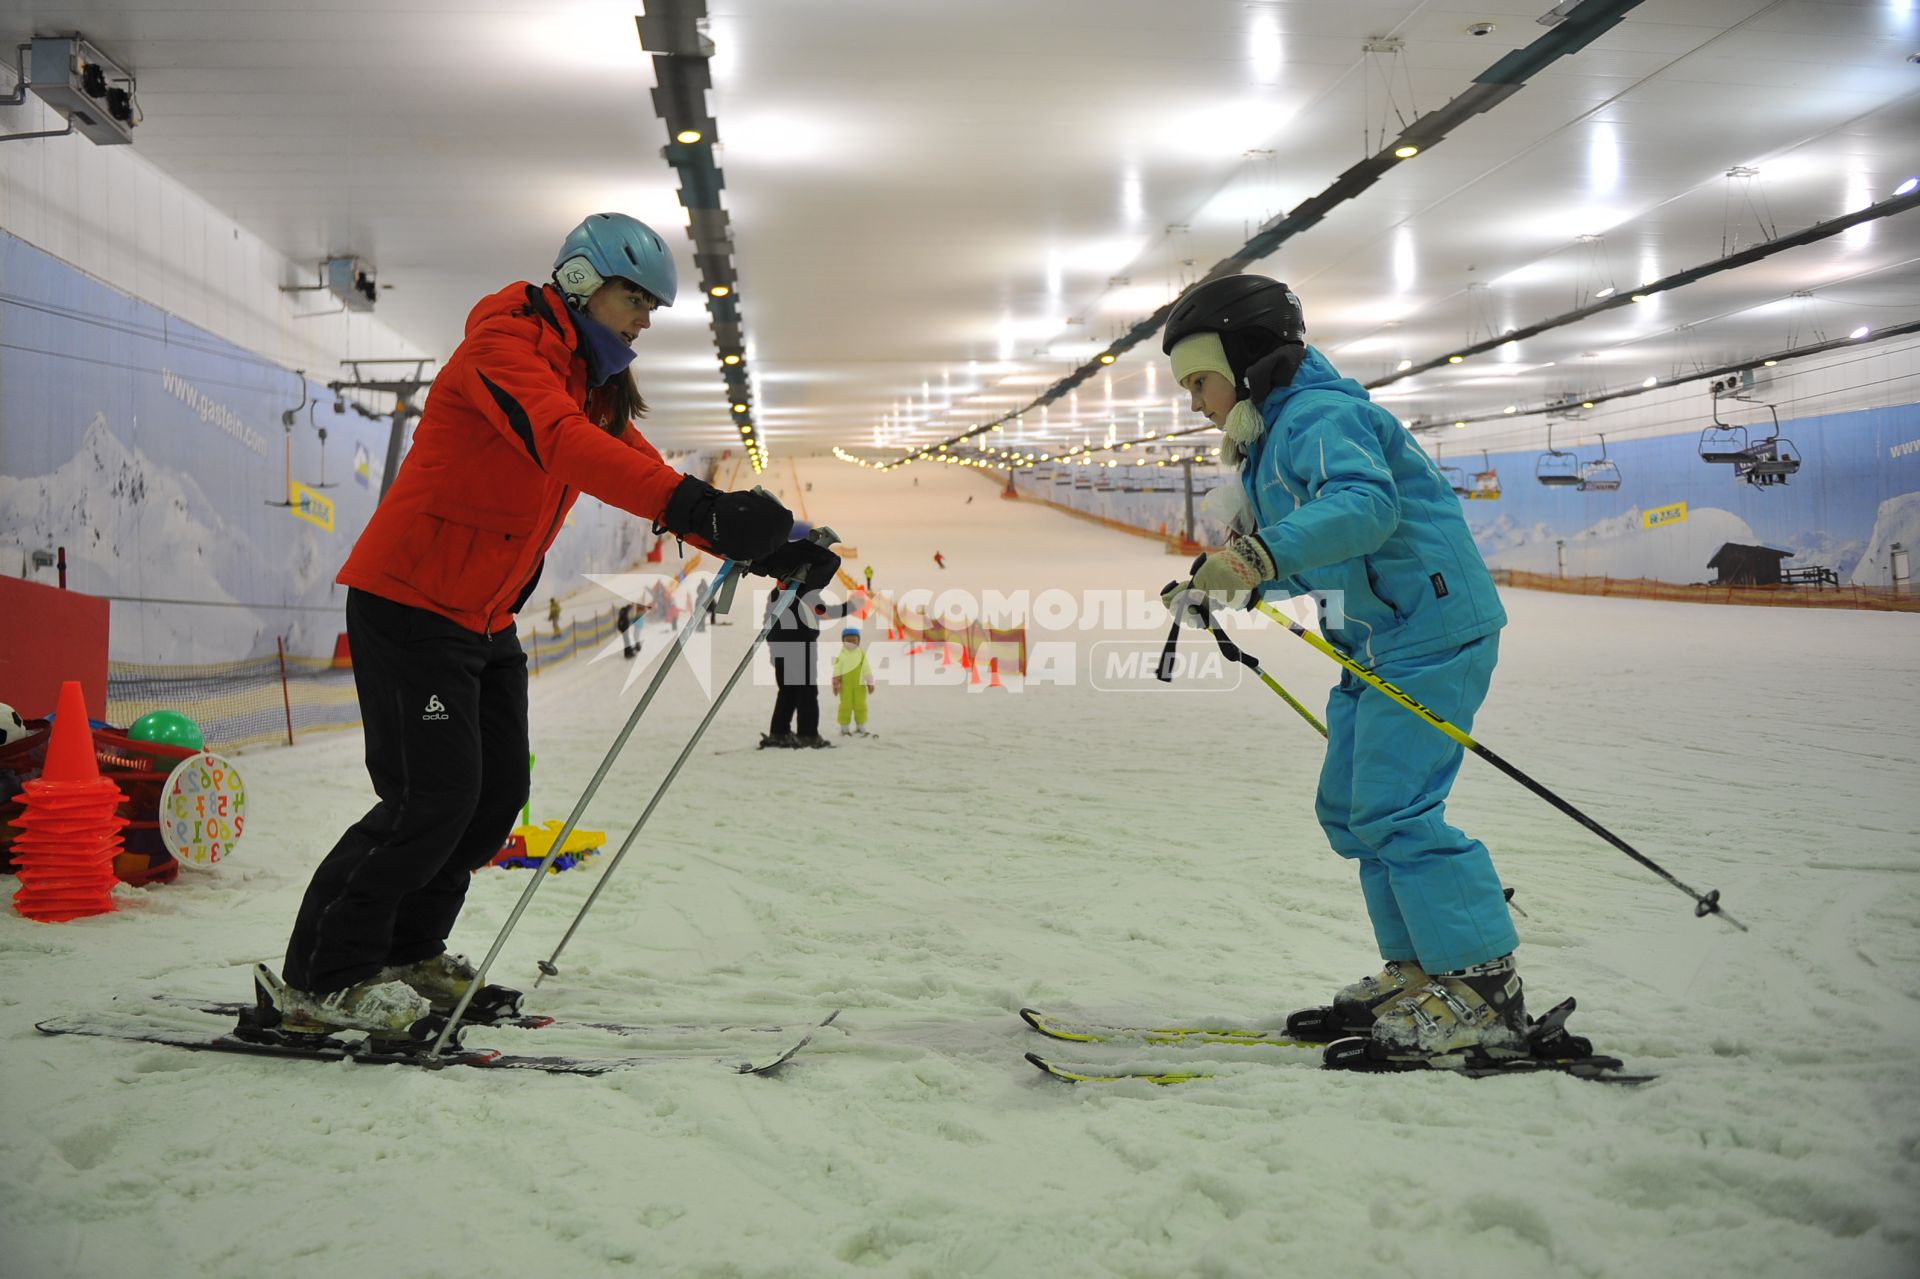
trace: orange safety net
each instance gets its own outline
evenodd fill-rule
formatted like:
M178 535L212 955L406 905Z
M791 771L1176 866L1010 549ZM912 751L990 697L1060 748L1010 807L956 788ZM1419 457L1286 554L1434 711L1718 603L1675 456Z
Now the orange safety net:
M1810 608L1841 608L1880 611L1920 612L1920 596L1883 587L1790 585L1736 586L1673 583L1649 579L1617 579L1606 577L1565 577L1506 569L1492 569L1494 580L1501 586L1576 594L1686 602Z
M972 619L941 620L919 611L899 607L890 596L880 592L870 597L856 588L843 572L841 576L861 601L858 616L864 617L875 610L888 620L888 638L905 641L919 649L939 650L944 655L957 648L963 666L971 670L998 662L997 671L1025 675L1027 659L1027 634L1025 624L998 626Z

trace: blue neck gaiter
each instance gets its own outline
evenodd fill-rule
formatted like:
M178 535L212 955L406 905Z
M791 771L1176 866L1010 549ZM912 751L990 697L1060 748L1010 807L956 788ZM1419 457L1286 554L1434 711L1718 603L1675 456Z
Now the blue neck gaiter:
M590 386L602 386L625 371L635 358L635 352L618 333L593 318L582 309L569 307L580 335L588 367Z

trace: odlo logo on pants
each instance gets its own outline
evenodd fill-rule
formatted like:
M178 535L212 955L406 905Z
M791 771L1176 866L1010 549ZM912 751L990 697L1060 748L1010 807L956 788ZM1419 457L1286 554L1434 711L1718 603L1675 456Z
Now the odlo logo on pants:
M448 720L450 717L446 712L443 704L437 695L430 695L430 699L422 716L423 721Z

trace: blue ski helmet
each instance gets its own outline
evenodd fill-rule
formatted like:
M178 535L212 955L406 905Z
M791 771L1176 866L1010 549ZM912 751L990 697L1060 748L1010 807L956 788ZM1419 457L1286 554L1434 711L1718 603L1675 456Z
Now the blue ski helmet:
M663 306L671 305L677 293L677 274L673 258L660 236L649 226L632 217L616 212L591 215L568 234L554 261L554 282L573 301L581 304L609 279L622 276L650 294Z

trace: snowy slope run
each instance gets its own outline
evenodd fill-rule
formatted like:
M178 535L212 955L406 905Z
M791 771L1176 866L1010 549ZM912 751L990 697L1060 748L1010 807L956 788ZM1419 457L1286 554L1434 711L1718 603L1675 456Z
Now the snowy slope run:
M1507 592L1513 622L1477 736L1700 888L1718 887L1752 934L1693 918L1686 899L1489 769L1469 760L1450 812L1489 844L1523 907L1521 966L1535 1007L1577 995L1575 1027L1659 1082L1619 1090L1553 1077L1496 1081L1323 1074L1297 1049L1052 1044L1024 1027L1018 1007L1113 1023L1211 1018L1265 1023L1376 966L1352 870L1327 850L1310 813L1320 742L1266 689L1093 687L1097 645L1158 647L1165 624L1035 634L1079 655L1075 679L986 692L940 683L927 656L872 698L876 739L816 752L756 752L774 691L743 683L531 1005L575 1019L793 1021L846 1009L781 1077L735 1078L701 1064L580 1080L259 1061L36 1035L31 1024L134 990L239 998L250 962L277 957L311 867L370 800L354 733L243 757L256 826L234 860L155 891L122 890L119 914L54 927L0 915L0 1038L7 1060L0 1184L8 1279L61 1276L996 1275L1780 1276L1901 1276L1920 1270L1920 1003L1920 800L1914 787L1920 618L1693 606ZM982 477L929 466L881 476L828 461L774 473L789 501L840 530L891 589L1156 591L1178 565L1154 544L997 495ZM533 682L534 818L565 816L638 695L617 655L553 668ZM617 846L706 706L693 679L673 677L587 815ZM606 870L607 857L545 881L493 974L525 985ZM1169 1091L1135 1083L1080 1090L1039 1076L1020 1055L1039 1046L1062 1061L1203 1063L1218 1078ZM1317 706L1335 672L1303 644L1269 627L1249 644L1288 689ZM515 872L479 876L454 944L483 954L526 882ZM747 602L716 635L715 670L730 669L754 627ZM634 1047L568 1035L567 1052ZM548 1032L491 1032L510 1051Z

